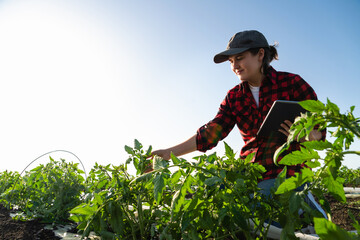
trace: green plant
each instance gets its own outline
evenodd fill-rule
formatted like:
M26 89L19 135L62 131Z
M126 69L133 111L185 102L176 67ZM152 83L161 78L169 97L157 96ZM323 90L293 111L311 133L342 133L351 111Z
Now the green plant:
M25 219L38 218L48 222L65 221L69 214L71 220L79 223L78 228L86 238L92 230L103 239L267 239L269 225L263 224L274 220L284 226L280 239L296 239L294 232L301 229L302 225L314 223L317 234L323 239L359 239L360 226L353 216L354 227L359 233L350 233L332 223L330 208L324 194L329 193L339 201L346 202L343 184L351 184L359 179L358 171L342 167L342 160L346 154L360 155L360 151L350 151L349 147L355 138L360 138L359 118L353 116L353 106L347 114L341 114L338 107L328 100L326 105L318 101L308 101L299 103L309 112L297 118L291 129L287 142L274 154L274 163L286 166L277 178L272 198L261 195L257 185L265 169L260 165L251 162L253 154L244 159L235 158L236 154L225 142L225 155L220 157L215 154L199 156L190 161L172 155L169 162L151 154L151 146L145 151L141 143L135 139L134 147L124 146L129 156L125 164L118 166L103 166L96 163L85 182L76 164L55 161L50 158L50 163L36 167L28 172L22 177L17 173L7 172L0 173L0 201L12 207L17 207L25 213ZM313 128L326 129L331 134L333 141L315 141L301 143L301 149L285 156L280 161L276 160L288 147L292 141L308 137ZM328 214L329 219L324 218L304 201L304 196L310 191L314 194ZM287 165L305 164L305 168L293 177L286 178ZM136 170L136 176L131 176L127 170L128 164L133 164ZM150 163L153 167L153 172L146 172ZM319 168L315 173L310 168ZM324 152L325 156L321 157L320 151ZM299 210L305 213L299 216ZM301 190L296 188L304 186Z
M263 226L265 221L278 220L281 214L281 206L271 199L263 198L257 187L257 183L264 169L261 165L251 163L251 155L245 160L236 158L232 149L225 143L226 153L224 157L219 157L215 154L196 157L192 163L172 155L170 163L158 157L153 158L153 172L145 173L151 151L151 146L146 152L142 150L142 145L135 139L135 148L125 147L130 156L126 164L119 167L98 167L90 176L97 180L88 182L98 183L96 188L93 184L89 193L88 201L71 210L71 220L81 223L78 228L83 231L83 236L87 236L92 229L104 239L207 239L211 238L222 239L240 239L245 236L248 240L255 238L254 232L258 232L262 238L266 239L268 228ZM127 165L132 162L138 173L137 177L129 176L126 171ZM107 178L106 184L98 184L104 182Z
M140 143L136 139L134 148L126 147L126 150L132 155L126 162L126 164L118 166L103 166L96 164L89 175L85 201L71 211L71 215L70 219L81 224L77 227L83 232L83 236L88 236L90 231L94 231L104 239L117 239L121 237L123 239L149 239L150 233L150 228L154 232L152 225L151 225L157 215L158 206L154 208L154 200L151 188L145 185L151 185L147 182L134 185L129 184L135 178L127 173L127 165L132 161L139 174L143 174L150 162L147 158L151 152L151 148L144 152Z
M17 180L21 178L20 174L17 172L7 171L7 170L0 173L0 203L2 203L5 205L11 199L7 199L5 194L9 189L13 188L16 183Z
M45 165L41 165L25 173L23 177L17 176L14 184L1 195L1 200L11 208L15 207L24 213L20 218L29 219L36 218L48 223L68 221L69 214L69 210L81 203L80 196L84 189L84 178L80 175L84 172L78 169L78 164L67 163L65 160L57 161L53 160L50 156L50 162Z
M317 219L318 215L306 204L301 196L306 194L310 191L318 198L321 204L327 212L330 220L331 218L331 213L328 202L324 196L325 191L329 193L336 199L341 202L346 202L343 186L344 180L339 173L343 158L347 154L353 154L360 155L360 151L350 151L349 148L355 137L360 138L359 118L355 118L353 114L354 107L353 106L347 114L341 114L337 105L328 100L326 106L319 101L309 100L300 103L302 107L309 111L296 119L290 130L290 135L286 143L280 148L279 148L274 156L275 163L277 163L277 158L294 140L298 140L304 137L308 138L310 132L315 128L322 130L326 128L334 139L334 142L324 141L303 142L300 150L292 152L281 159L278 164L287 165L305 164L308 168L303 168L301 173L291 178L280 180L276 192L284 203L288 201L288 209L287 220L299 218L296 213L300 208L306 211L308 220L312 220L315 216L315 230L325 236L331 235L335 228L327 219ZM286 221L283 233L283 239L292 238L294 230L291 221ZM335 230L339 234L345 239L352 239L355 235L345 231ZM306 183L310 184L298 193L293 190ZM318 151L325 151L325 157L321 157ZM320 168L315 174L310 168Z
M344 166L342 166L339 170L339 177L344 179L344 186L351 187L359 187L360 185L360 169L349 169L348 167Z

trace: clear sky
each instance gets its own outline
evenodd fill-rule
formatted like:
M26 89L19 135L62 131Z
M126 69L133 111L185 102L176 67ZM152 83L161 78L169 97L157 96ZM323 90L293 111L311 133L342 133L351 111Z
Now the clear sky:
M360 0L337 1L331 0L278 1L258 0L227 1L184 0L178 1L154 0L150 1L142 0L127 1L117 0L53 0L0 0L0 100L1 104L0 145L0 170L20 171L35 158L49 151L63 149L75 153L85 165L88 172L96 161L100 164L121 164L128 158L123 145L133 145L134 139L138 139L145 147L152 145L154 149L165 148L180 143L194 134L198 128L212 119L228 90L240 82L231 71L228 63L213 64L213 56L224 49L231 36L239 31L253 29L261 31L270 43L278 42L279 61L271 63L275 69L299 74L315 89L320 100L324 101L328 98L339 106L343 113L355 104L355 116L360 117L359 62L360 50ZM234 129L225 141L238 153L243 144L238 129ZM360 168L360 157L346 159L345 164L352 168ZM69 153L53 154L54 159L63 158L76 161ZM224 154L223 142L219 144L213 151ZM359 138L352 148L360 150ZM201 153L197 152L183 157L189 159ZM45 157L33 165L46 162L49 158Z

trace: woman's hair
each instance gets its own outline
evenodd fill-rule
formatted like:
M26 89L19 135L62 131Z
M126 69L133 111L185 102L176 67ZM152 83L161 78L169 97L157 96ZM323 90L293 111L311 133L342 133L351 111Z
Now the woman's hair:
M262 65L261 70L264 74L266 74L271 61L275 59L276 60L278 60L278 55L276 47L279 45L276 42L274 45L270 45L269 48L265 47L256 48L249 49L249 50L252 55L256 55L259 51L262 48L263 48L265 52Z

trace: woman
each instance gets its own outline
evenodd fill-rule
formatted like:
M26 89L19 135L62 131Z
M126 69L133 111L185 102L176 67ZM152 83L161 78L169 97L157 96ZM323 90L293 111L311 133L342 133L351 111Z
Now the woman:
M230 40L226 50L214 56L214 63L229 61L233 72L239 77L240 83L230 90L221 104L218 112L214 119L198 129L196 134L183 143L166 149L158 150L151 153L168 160L171 154L178 156L198 150L204 152L216 146L218 142L226 137L236 124L245 143L241 150L240 157L244 159L251 153L255 153L253 161L258 163L265 167L266 171L263 175L263 181L258 184L264 194L268 195L276 177L282 171L282 167L276 166L273 162L273 155L275 151L283 142L282 136L273 135L259 138L256 134L270 108L275 100L282 100L301 101L310 99L317 100L316 94L309 84L304 81L299 75L285 72L278 72L270 66L270 62L278 56L275 46L270 46L262 33L253 30L236 33ZM310 133L309 140L315 140L325 139L326 132L314 130ZM285 121L279 130L284 136L289 136L290 121ZM295 172L300 172L302 165L288 166L287 176L293 176ZM299 142L293 142L286 154L299 148ZM309 205L316 204L314 200Z

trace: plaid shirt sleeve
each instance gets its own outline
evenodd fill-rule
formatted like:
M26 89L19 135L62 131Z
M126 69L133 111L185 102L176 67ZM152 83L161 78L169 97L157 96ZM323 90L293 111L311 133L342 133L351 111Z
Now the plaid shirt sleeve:
M197 150L204 152L211 149L216 146L218 142L226 137L230 132L233 128L236 122L231 110L231 105L234 99L234 88L228 92L228 94L222 102L219 109L217 114L214 119L201 127L197 131L196 144L197 142Z

